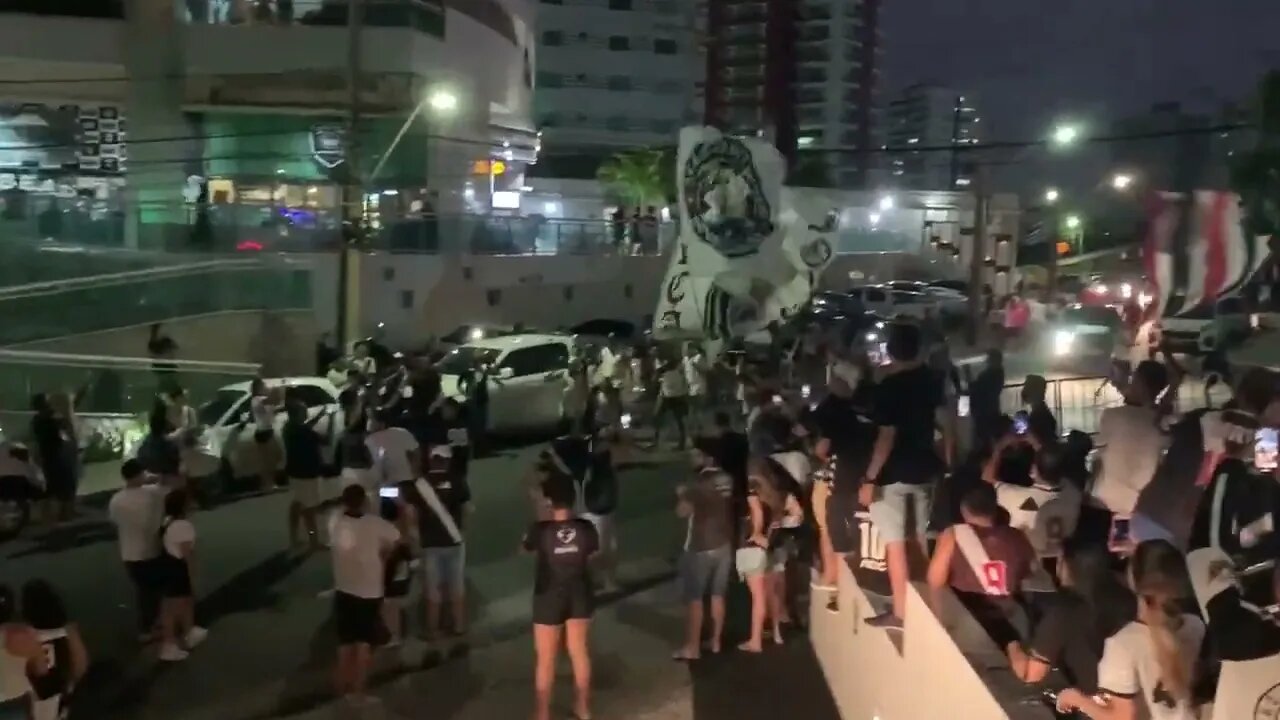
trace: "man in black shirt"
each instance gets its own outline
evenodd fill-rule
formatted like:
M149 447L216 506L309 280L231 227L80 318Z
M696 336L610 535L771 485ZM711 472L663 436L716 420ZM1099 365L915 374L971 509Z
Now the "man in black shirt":
M716 464L716 442L709 438L699 438L694 441L692 458L695 474L690 482L678 488L677 514L688 522L684 552L680 562L680 576L683 596L687 609L686 641L673 657L678 660L695 660L700 657L703 621L703 602L709 598L712 623L710 648L714 654L720 651L725 618L725 600L732 561L734 515L732 494L733 482L727 473Z
M292 547L299 548L304 542L298 535L299 525L305 527L310 548L314 551L320 547L316 519L317 512L326 499L321 487L322 478L325 474L322 453L324 438L316 429L316 424L328 414L320 411L314 418L308 419L306 406L296 400L289 403L287 410L287 420L280 434L285 452L285 471L293 497L289 510L289 534Z
M749 456L749 443L745 434L734 429L728 413L722 411L715 413L713 434L716 439L716 463L734 480L734 497L745 503L747 480L747 468Z
M874 415L878 429L874 448L859 495L862 504L869 506L871 519L884 543L893 597L893 610L867 620L871 626L900 629L905 610L908 575L908 543L912 542L922 555L929 514L929 498L933 484L949 466L952 444L949 418L945 417L945 399L940 377L920 361L920 330L912 325L897 323L889 327L887 349L892 362L888 374L877 386ZM935 428L943 428L943 442L946 459L940 457L935 442Z
M1028 375L1025 379L1021 394L1022 400L1027 407L1029 431L1042 443L1056 442L1058 431L1057 420L1047 406L1046 400L1047 382L1043 376L1037 375Z
M1003 364L1003 356L1000 350L992 349L987 352L986 364L969 385L970 411L972 431L972 443L971 448L975 450L986 447L1000 435L997 428L1001 414L1000 398L1005 382L1005 374Z
M441 612L444 599L448 597L454 635L463 635L466 628L465 564L464 526L471 507L471 493L465 477L453 471L451 451L447 444L431 448L426 477L414 482L414 492L408 495L417 512L419 535L423 552L422 563L424 594L426 601L426 634L428 638L437 637L441 627Z

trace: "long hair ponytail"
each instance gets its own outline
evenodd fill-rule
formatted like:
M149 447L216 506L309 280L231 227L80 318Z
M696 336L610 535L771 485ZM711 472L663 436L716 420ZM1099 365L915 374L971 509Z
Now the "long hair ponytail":
M1139 601L1139 618L1147 625L1160 671L1160 680L1165 690L1178 702L1189 703L1192 698L1192 674L1195 657L1184 657L1176 635L1185 622L1182 608L1188 597L1189 580L1184 557L1173 545L1163 540L1153 540L1138 544L1131 562L1134 589Z

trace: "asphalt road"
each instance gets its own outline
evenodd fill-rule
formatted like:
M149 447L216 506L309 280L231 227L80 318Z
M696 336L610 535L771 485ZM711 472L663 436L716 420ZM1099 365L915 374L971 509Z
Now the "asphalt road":
M181 664L162 666L137 645L131 591L118 558L114 534L100 507L87 507L83 518L55 529L32 533L0 546L0 581L16 587L34 577L49 579L62 594L93 655L92 671L82 684L75 708L78 718L218 718L224 720L271 716L289 708L303 709L324 696L332 645L325 591L332 586L328 554L300 556L286 551L287 492L237 499L196 514L198 621L210 629L209 639ZM477 648L520 636L526 629L533 564L515 551L531 514L522 479L535 450L527 447L474 463L470 479L477 507L468 532L468 577L474 609L473 641ZM683 456L669 453L638 456L636 465L623 469L619 521L623 583L633 589L650 587L670 575L670 563L683 537L683 528L672 512L674 486L686 476ZM433 654L420 644L410 644L401 658L379 664L384 673L434 661Z

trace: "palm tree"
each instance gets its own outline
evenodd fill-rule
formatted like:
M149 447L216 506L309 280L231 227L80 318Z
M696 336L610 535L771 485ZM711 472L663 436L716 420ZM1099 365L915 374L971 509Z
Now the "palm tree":
M665 203L667 198L667 186L675 180L666 176L663 150L644 149L618 153L604 162L598 170L597 177L611 195L627 206L643 207Z

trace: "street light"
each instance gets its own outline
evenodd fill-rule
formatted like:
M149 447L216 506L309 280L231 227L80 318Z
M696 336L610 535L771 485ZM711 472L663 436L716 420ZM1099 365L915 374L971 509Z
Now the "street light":
M1044 198L1045 202L1052 205L1058 201L1060 197L1060 192L1055 188L1050 188L1045 191Z
M433 110L442 114L451 113L458 108L459 101L457 95L447 88L439 88L432 91L428 97L427 102Z
M371 183L376 178L415 120L428 107L439 117L446 117L452 115L457 109L459 105L459 98L453 91L446 87L437 87L419 101L402 125L387 148L382 154L373 170L369 175L366 184Z
M1118 191L1125 191L1131 186L1134 180L1133 176L1125 173L1117 173L1112 178L1111 183L1113 188Z
M1065 147L1073 144L1080 138L1080 127L1070 124L1064 124L1056 127L1053 132L1052 138L1053 144L1059 147Z
M1075 230L1079 228L1082 223L1081 218L1077 215L1068 215L1065 219L1065 224L1068 229Z
M879 207L882 212L893 209L895 202L893 196L889 195L885 195L880 198L879 203Z

